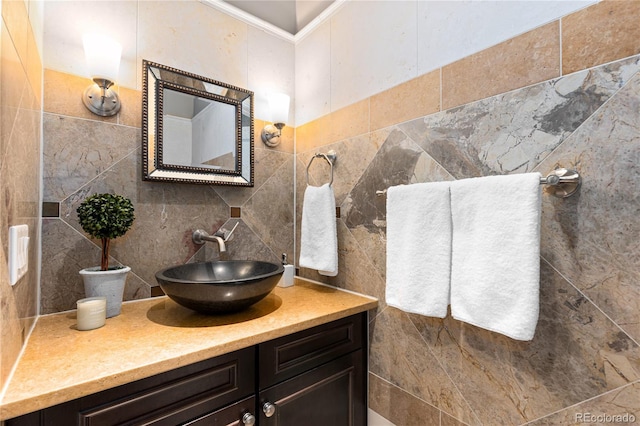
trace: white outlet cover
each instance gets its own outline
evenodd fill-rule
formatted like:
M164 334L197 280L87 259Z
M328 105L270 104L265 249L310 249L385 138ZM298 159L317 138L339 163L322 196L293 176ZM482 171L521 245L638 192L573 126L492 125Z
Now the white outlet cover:
M29 255L28 251L29 243L29 230L28 225L18 225L9 227L9 240L8 244L9 258L9 272L11 285L15 285L20 278L24 276L28 269L28 259Z

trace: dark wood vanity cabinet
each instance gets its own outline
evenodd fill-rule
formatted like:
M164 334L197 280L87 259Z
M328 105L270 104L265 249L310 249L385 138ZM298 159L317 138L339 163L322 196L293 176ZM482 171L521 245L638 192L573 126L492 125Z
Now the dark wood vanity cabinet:
M366 376L367 366L367 316L365 312L247 348L94 394L7 421L6 426L65 426L164 425L223 426L234 425L289 426L365 426L367 422Z

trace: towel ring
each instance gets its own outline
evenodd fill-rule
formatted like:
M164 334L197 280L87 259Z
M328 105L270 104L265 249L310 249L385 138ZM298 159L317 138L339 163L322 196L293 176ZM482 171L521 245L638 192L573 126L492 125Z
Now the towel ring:
M330 166L330 180L329 185L331 186L333 182L333 162L336 158L336 154L332 149L328 154L322 153L316 153L310 160L307 166L306 171L306 177L307 185L309 185L309 169L312 163L315 158L324 158Z

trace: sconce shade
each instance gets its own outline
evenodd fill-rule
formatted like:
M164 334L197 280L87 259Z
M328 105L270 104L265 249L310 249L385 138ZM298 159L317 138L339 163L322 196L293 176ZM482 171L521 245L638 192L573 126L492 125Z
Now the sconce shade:
M290 99L288 95L280 93L273 93L269 95L269 105L273 123L281 123L286 124L288 120L289 112L289 107Z
M85 58L89 69L90 76L93 80L98 79L108 80L113 83L117 80L119 69L122 50L122 46L114 40L106 36L99 34L86 34L82 37L85 54Z

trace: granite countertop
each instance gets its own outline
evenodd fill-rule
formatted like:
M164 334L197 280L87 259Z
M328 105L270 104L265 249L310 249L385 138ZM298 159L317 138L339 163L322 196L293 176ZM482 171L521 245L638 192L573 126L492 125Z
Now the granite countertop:
M106 326L90 331L77 331L76 326L76 312L72 311L39 317L20 358L0 406L0 420L11 418L203 360L247 347L374 308L378 304L376 299L344 291L296 277L294 287L277 288L264 299L243 312L222 316L206 316L182 307L165 296L124 303L121 315L107 319Z

